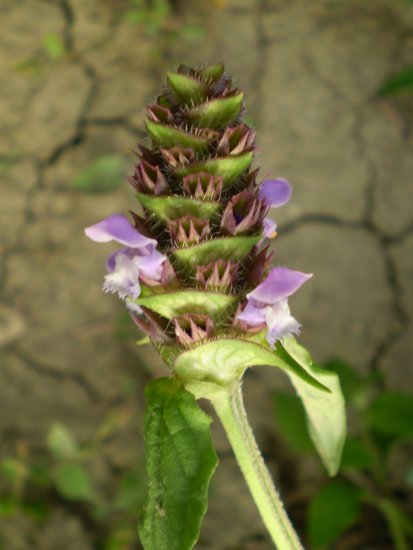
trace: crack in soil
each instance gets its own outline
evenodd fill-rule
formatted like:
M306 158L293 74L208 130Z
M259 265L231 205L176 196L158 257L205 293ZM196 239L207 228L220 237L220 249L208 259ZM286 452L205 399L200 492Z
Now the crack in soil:
M17 347L13 348L13 353L28 367L42 375L58 380L69 380L81 387L91 400L95 401L97 400L101 401L103 398L89 382L79 373L74 372L66 373L59 371L52 367L42 364L35 360L29 355Z

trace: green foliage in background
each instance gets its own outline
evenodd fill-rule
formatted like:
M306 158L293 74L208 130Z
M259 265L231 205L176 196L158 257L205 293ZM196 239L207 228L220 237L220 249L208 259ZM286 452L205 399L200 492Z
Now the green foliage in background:
M79 191L86 193L108 193L116 190L120 183L124 181L127 166L124 158L119 155L104 155L97 158L88 165L76 176L72 182L72 186Z
M164 38L175 38L186 39L190 41L194 41L202 39L205 35L205 31L203 27L186 23L179 19L176 15L171 2L168 0L129 0L128 6L123 15L125 19L131 23L140 25L147 36L154 37L160 35Z
M32 55L20 59L13 67L15 71L26 73L31 76L40 76L45 68L52 63L62 60L66 54L66 47L62 38L60 35L54 32L49 32L43 36L38 48Z
M374 377L362 375L341 360L335 360L325 364L326 368L338 374L345 398L357 420L357 429L347 439L345 443L338 478L329 482L319 489L310 503L307 514L307 536L312 548L326 548L331 546L348 528L361 521L363 505L367 504L376 508L384 516L396 550L407 550L413 546L413 522L406 515L392 496L388 486L390 453L398 446L413 441L413 396L403 393L388 391L380 393L376 392L376 381ZM304 408L298 396L287 393L279 392L274 397L274 406L278 428L285 440L294 451L305 453L315 453L308 429ZM412 471L407 471L406 476L406 485L412 484Z
M406 68L387 79L383 84L379 90L379 95L382 96L392 95L402 91L408 90L413 91L413 65Z
M55 60L59 59L63 57L65 53L65 47L63 41L59 35L51 32L46 34L43 38L43 48L48 57Z
M52 425L47 435L45 452L40 455L31 456L26 449L17 452L16 456L4 458L0 463L0 518L11 518L22 514L35 523L41 525L46 522L57 504L61 507L67 503L69 513L72 513L71 503L75 503L83 517L87 518L90 527L95 526L96 533L89 534L99 550L125 550L135 548L137 539L136 518L137 512L142 509L146 491L146 483L143 464L138 463L128 470L119 472L112 486L104 490L96 485L93 469L93 461L102 454L103 447L114 435L128 424L132 412L126 408L111 409L87 444L81 444L66 426L57 423Z

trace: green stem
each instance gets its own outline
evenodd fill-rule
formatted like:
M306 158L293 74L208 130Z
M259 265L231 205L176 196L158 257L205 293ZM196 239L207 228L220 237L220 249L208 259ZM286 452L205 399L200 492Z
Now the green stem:
M275 545L280 550L304 550L291 524L258 448L252 431L247 419L243 402L240 382L230 391L223 390L209 396L226 432L240 467L260 513Z
M386 497L381 497L369 492L364 495L364 501L375 507L384 515L395 546L395 550L409 550L410 546L407 540L408 534L413 535L413 529L409 521L403 514L395 503Z

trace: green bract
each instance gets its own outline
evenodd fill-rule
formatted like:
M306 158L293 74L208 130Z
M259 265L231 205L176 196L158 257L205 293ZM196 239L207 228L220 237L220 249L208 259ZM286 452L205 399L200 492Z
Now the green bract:
M230 384L239 379L248 367L264 365L279 367L292 377L297 377L307 384L324 392L329 392L328 388L320 383L304 368L298 363L288 358L283 358L280 353L275 353L255 342L227 338L208 342L193 349L182 353L174 360L174 371L179 378L189 381L198 381L212 382L222 385Z
M199 153L203 153L207 152L210 144L210 140L198 136L184 131L180 129L151 121L147 121L146 126L149 134L156 144L161 147L169 148L174 146L178 146L192 148Z
M213 128L214 129L220 129L224 127L238 116L242 107L243 93L241 92L233 96L211 100L189 110L187 114L189 120L196 126Z
M156 196L146 195L142 193L137 193L137 198L144 208L149 212L164 222L169 220L173 220L186 215L192 215L198 218L205 219L210 219L218 212L221 207L221 203L202 200L196 200L191 198L179 196Z
M209 263L219 259L240 261L244 259L261 238L261 236L249 236L245 237L222 237L183 248L173 249L172 254L179 261L181 265L192 271L196 266Z
M215 158L194 164L190 164L179 168L175 171L175 174L182 177L191 174L202 172L206 172L212 175L218 175L223 178L224 186L228 186L236 180L244 171L248 169L252 161L252 152L248 152L243 154L230 156L223 158Z
M150 296L142 296L135 301L140 305L145 307L169 319L188 313L204 314L208 315L212 318L217 318L221 320L231 316L236 302L236 297L231 295L213 291L205 291L187 289L167 292Z
M190 103L195 103L207 97L208 87L200 80L191 76L181 73L168 72L167 79L168 84L173 94L179 100L185 104Z

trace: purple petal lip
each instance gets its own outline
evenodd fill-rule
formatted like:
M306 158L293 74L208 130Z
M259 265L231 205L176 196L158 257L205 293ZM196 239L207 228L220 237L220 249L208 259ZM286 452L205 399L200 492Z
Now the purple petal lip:
M266 179L261 183L259 193L259 198L264 200L269 206L274 207L279 207L284 205L289 202L292 193L292 189L290 183L286 179L280 178L275 179Z
M115 241L127 247L134 248L142 248L151 245L152 247L156 247L156 240L148 238L135 229L126 217L120 214L115 214L85 229L85 234L93 241L103 243L113 241Z
M274 347L276 341L281 340L285 337L292 334L299 334L300 330L300 325L291 314L287 300L283 300L273 305L265 307L265 316L268 329L266 338L271 347Z
M237 315L237 319L244 321L250 326L254 327L260 325L266 321L265 314L265 308L261 307L257 307L250 302L247 302L247 304L242 312Z
M312 277L312 274L308 274L281 267L277 267L272 269L266 279L251 292L247 296L248 299L253 299L261 304L272 305L279 301L287 298L299 289L299 287L305 282Z

